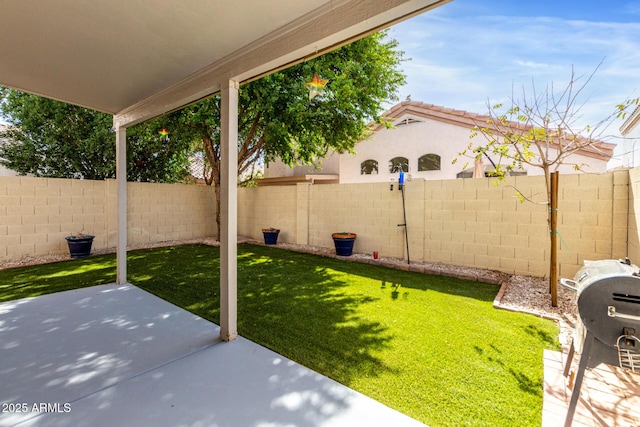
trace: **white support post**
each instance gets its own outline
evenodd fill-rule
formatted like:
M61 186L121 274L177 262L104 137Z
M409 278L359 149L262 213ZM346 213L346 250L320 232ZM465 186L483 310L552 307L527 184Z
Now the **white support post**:
M116 283L120 285L127 283L127 173L126 150L126 128L116 125L116 168L117 190L117 243L116 248L117 274Z
M231 341L237 337L237 181L238 169L237 165L238 155L238 83L230 80L228 86L221 89L221 201L220 206L221 212L221 224L220 287L220 338L225 341Z

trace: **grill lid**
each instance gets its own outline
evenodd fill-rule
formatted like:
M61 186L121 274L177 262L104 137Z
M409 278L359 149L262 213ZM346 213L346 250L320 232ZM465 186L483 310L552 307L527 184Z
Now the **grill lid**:
M616 276L634 276L639 274L639 268L635 265L627 261L609 259L603 260L591 261L585 260L584 265L576 274L574 278L574 282L577 283L578 292L590 285L590 284L603 279Z
M586 328L592 332L597 339L610 346L615 347L617 340L623 333L624 328L632 328L638 333L640 329L640 321L636 320L640 314L640 280L638 267L629 263L615 260L601 260L599 261L585 261L585 265L576 275L573 282L576 283L577 293L577 304L580 317ZM614 311L632 316L611 316L611 307L615 307Z

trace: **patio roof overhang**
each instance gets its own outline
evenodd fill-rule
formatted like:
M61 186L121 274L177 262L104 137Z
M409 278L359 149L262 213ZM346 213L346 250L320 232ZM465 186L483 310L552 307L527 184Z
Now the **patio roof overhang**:
M158 0L151 1L67 0L44 2L36 0L3 3L0 18L0 85L10 87L112 114L120 125L128 126L179 108L220 91L230 79L242 83L315 56L448 1L435 0L237 0L233 2Z
M235 187L237 172L237 92L240 84L319 55L449 1L445 0L238 0L232 2L205 0L114 0L59 0L55 2L36 0L4 2L0 16L0 85L112 114L116 130L118 197L118 283L126 283L126 128L218 93L222 94L222 160L221 219L221 334L224 340L235 338L236 247L237 241L237 195Z

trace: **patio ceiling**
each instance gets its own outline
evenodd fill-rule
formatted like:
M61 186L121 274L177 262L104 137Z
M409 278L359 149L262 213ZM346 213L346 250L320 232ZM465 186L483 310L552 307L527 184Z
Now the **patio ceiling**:
M0 85L79 105L115 115L118 125L128 126L179 108L217 92L231 80L242 83L291 64L311 57L448 1L436 0L237 0L232 2L208 0L125 0L59 0L52 2L37 0L3 2L0 18Z

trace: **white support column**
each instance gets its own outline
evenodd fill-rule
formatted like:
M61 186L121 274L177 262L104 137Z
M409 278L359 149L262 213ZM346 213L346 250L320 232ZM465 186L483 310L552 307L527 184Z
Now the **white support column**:
M126 128L116 125L116 168L117 190L117 243L116 247L117 273L116 284L127 284L127 173L126 150Z
M228 86L222 88L221 93L221 223L220 289L220 335L222 340L231 341L237 337L237 181L238 169L237 165L238 155L238 83L230 80Z

